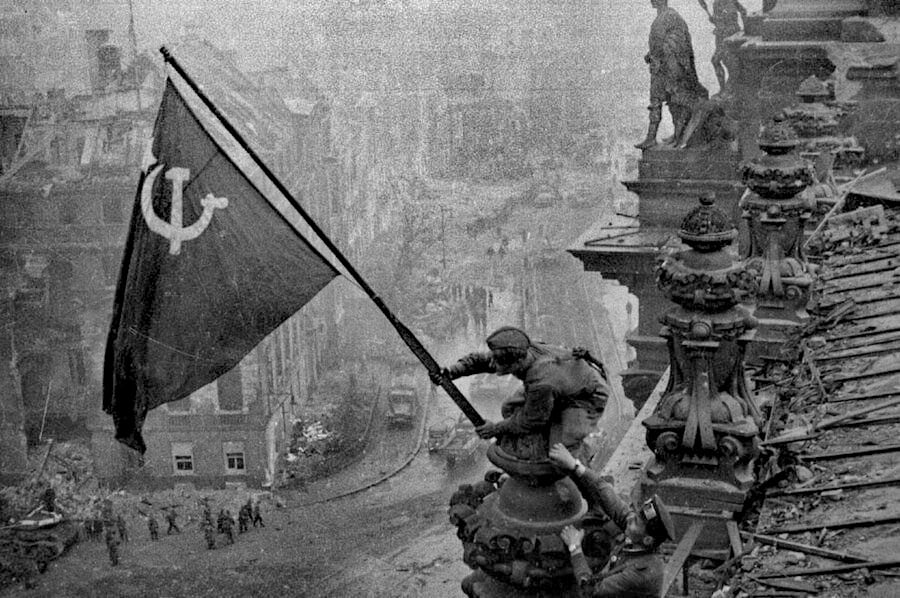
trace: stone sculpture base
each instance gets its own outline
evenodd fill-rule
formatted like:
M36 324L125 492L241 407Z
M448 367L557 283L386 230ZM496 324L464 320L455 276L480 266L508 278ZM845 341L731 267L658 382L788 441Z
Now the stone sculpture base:
M750 492L738 490L730 484L713 479L693 478L671 478L657 482L644 475L640 488L642 498L657 494L667 506L675 524L677 535L679 539L696 520L701 519L705 521L705 526L691 553L717 560L725 560L729 558L731 547L725 521L735 520L743 510Z

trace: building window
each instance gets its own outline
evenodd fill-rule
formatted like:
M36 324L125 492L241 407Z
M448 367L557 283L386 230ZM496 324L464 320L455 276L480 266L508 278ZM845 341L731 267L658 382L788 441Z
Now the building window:
M220 411L242 411L243 407L242 378L240 363L220 377L217 381L218 407Z
M182 399L165 403L167 409L169 413L186 414L191 412L191 397L189 396Z
M242 442L224 442L223 447L225 462L226 473L233 474L237 474L244 473L246 469L245 464L245 459L244 446Z
M173 471L175 475L189 475L194 473L193 452L193 448L191 443L172 443Z

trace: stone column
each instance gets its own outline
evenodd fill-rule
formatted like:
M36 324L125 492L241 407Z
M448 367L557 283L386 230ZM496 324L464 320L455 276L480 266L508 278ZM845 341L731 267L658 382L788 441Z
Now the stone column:
M709 196L685 218L678 233L689 249L669 255L658 268L658 286L675 305L661 318L669 348L670 382L654 413L642 423L647 431L647 442L654 455L646 469L641 488L643 496L658 494L671 509L680 534L692 522L691 511L714 511L719 518L708 523L696 547L728 554L728 535L721 514L741 512L754 479L753 464L758 454L761 416L744 378L744 354L757 322L739 302L754 291L754 279L727 249L738 234L728 218L714 206Z

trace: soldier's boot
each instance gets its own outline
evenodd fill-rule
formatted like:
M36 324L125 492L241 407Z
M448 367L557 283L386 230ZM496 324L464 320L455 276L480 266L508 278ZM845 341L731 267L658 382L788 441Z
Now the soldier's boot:
M662 107L651 106L649 109L649 120L647 136L643 141L635 145L636 148L643 150L653 147L657 144L656 137L661 119Z

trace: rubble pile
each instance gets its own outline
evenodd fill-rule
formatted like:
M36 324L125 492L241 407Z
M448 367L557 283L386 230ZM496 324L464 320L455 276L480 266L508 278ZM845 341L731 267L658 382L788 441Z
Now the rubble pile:
M332 372L323 376L313 394L314 403L304 410L303 416L293 419L291 440L288 449L279 459L277 480L281 486L309 482L326 476L344 467L361 453L365 447L370 425L378 403L379 391L373 380L361 385L355 375L348 376L341 372Z
M740 535L744 544L733 575L714 596L718 598L772 595L842 597L899 594L900 548L900 468L896 461L900 421L900 329L897 325L900 308L895 289L900 235L896 210L876 206L856 209L831 219L816 248L821 265L810 313L813 317L803 327L797 342L799 359L768 364L756 380L760 386L768 385L773 397L773 410L764 444L767 472L759 476L761 484L758 517L747 518Z

